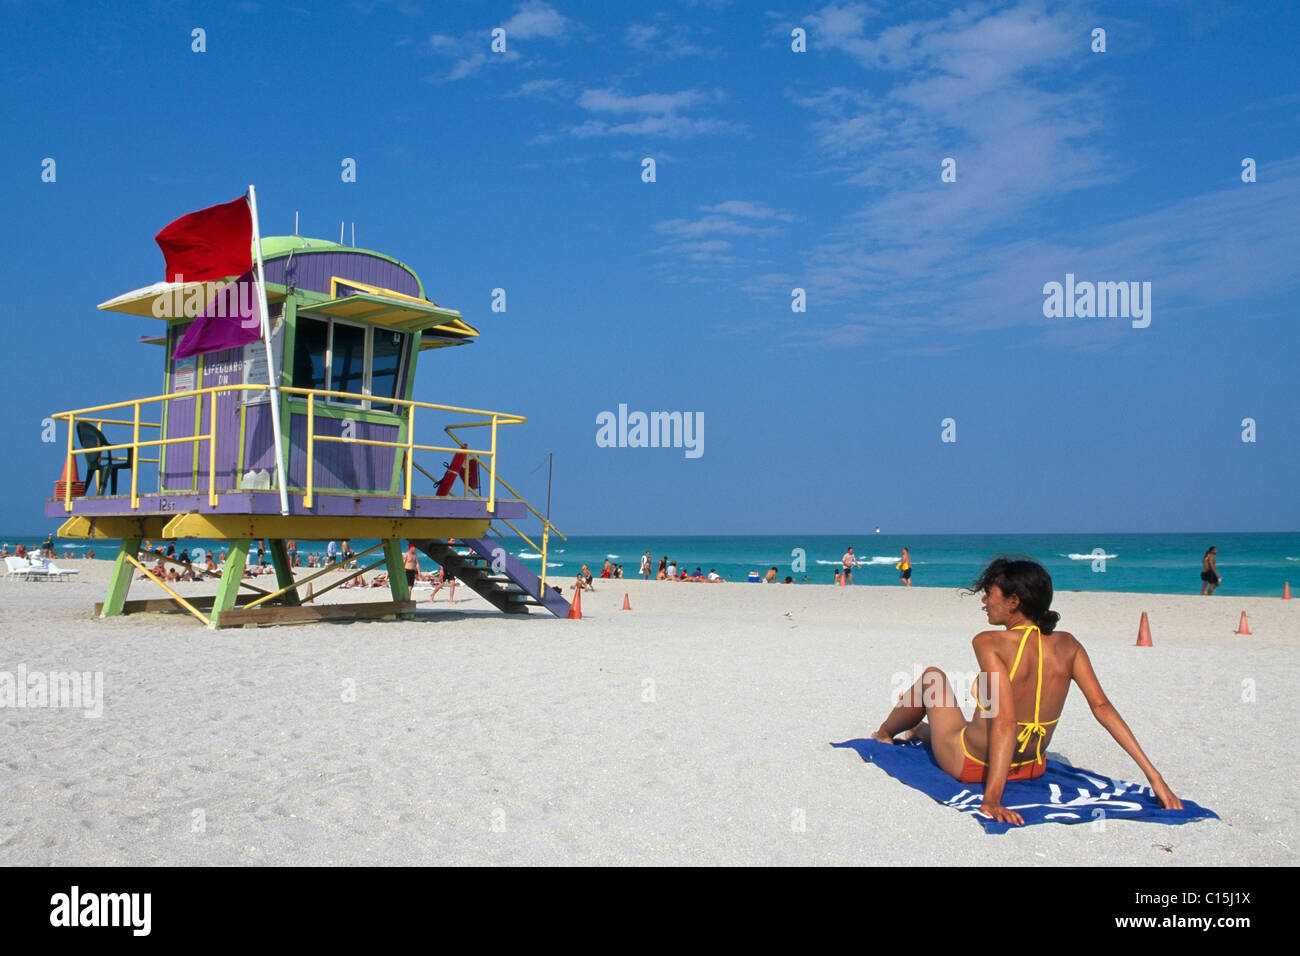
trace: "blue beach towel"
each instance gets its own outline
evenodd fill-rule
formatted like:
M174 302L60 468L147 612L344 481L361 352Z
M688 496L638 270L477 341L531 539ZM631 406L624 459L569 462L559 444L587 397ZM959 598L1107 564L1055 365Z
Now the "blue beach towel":
M1208 818L1219 819L1217 814L1182 797L1183 810L1163 810L1150 787L1129 783L1048 759L1046 772L1038 779L1007 782L1001 804L1023 816L1025 826L1042 823L1089 823L1099 819L1128 819L1167 824L1182 824ZM891 745L868 739L856 739L830 745L855 750L865 762L873 763L898 780L963 813L971 814L990 834L1000 834L1013 827L1009 824L996 822L978 813L984 793L984 785L959 783L935 764L930 746L920 741Z

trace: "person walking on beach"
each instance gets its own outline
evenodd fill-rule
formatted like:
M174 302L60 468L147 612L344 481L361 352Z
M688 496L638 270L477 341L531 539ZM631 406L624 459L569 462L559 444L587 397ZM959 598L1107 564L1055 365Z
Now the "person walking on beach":
M1073 635L1055 630L1061 616L1050 609L1053 593L1051 577L1042 566L1028 559L997 557L966 591L979 594L990 628L975 635L972 644L981 670L971 693L977 698L974 717L967 722L945 673L937 667L927 667L872 736L878 742L891 743L898 733L930 743L937 766L960 782L986 785L979 813L999 822L1022 825L1021 815L1000 805L1006 781L1039 778L1046 770L1046 752L1064 708L1071 682L1077 683L1095 718L1142 769L1163 809L1182 809L1182 804L1141 749L1133 733L1104 693L1085 649Z
M335 541L331 540L327 543L326 556L326 566L335 564L335 558L337 551L337 545Z
M449 596L449 604L454 605L454 596L457 580L453 573L443 566L439 583L435 586L430 596L430 603L433 603L437 594L444 585L450 585Z
M1221 583L1221 578L1217 572L1217 547L1211 546L1203 557L1203 566L1201 574L1202 585L1200 595L1212 595L1214 591Z
M649 580L651 576L653 563L650 551L646 551L642 558L640 570L644 580Z
M911 587L911 568L910 557L908 549L905 546L902 550L901 560L895 567L900 570L900 578L903 582L905 587Z
M854 548L850 545L842 558L843 572L843 584L848 585L853 585L852 572L853 568L858 567L858 562L854 553Z

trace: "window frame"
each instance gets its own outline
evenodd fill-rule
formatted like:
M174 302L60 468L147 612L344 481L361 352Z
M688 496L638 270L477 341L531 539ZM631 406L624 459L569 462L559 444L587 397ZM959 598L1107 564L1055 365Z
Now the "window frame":
M359 392L368 397L361 401L346 400L327 395L322 399L328 406L340 409L361 410L400 417L401 413L394 402L404 398L399 392L408 366L411 343L411 333L400 330L378 329L385 332L392 331L405 337L400 350L395 377L395 390L392 396L373 396L374 333L377 329L375 325L324 315L320 316L305 314L301 318L326 324L326 343L324 359L325 391L334 391L334 332L336 323L363 330L363 366L362 383ZM297 350L297 340L295 335L295 354Z

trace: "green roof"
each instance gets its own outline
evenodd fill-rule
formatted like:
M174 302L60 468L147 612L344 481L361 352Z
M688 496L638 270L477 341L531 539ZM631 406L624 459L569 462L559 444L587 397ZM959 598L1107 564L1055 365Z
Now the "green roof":
M327 240L296 236L271 236L262 238L262 253L264 258L271 258L285 255L291 251L298 251L310 248L314 250L342 249L349 248Z

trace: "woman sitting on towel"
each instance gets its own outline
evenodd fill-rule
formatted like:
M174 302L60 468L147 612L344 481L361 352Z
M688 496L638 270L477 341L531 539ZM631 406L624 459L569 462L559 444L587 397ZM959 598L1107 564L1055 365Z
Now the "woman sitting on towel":
M1071 634L1054 630L1060 615L1050 610L1054 587L1046 569L1031 560L999 557L993 561L967 591L980 594L989 624L1004 629L980 631L972 641L981 672L972 691L977 708L972 719L967 722L943 670L930 666L906 692L873 737L889 744L898 733L930 742L937 765L960 782L986 784L981 813L1001 822L1021 825L1024 818L1000 805L1006 781L1036 778L1045 771L1045 751L1064 706L1071 680L1078 684L1096 719L1139 765L1164 809L1182 809L1181 803L1164 781L1102 689L1084 648Z

